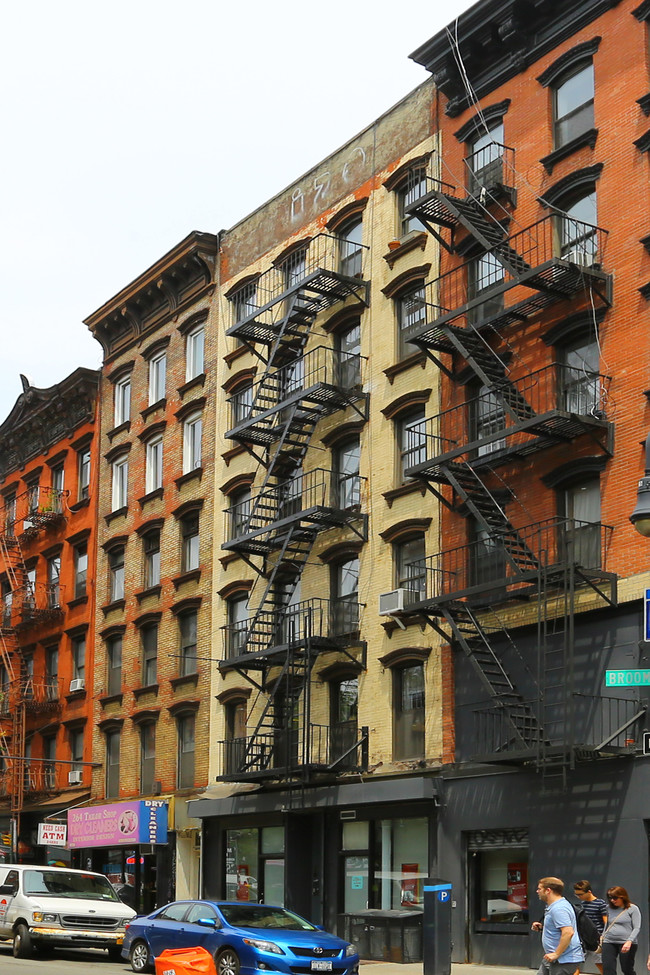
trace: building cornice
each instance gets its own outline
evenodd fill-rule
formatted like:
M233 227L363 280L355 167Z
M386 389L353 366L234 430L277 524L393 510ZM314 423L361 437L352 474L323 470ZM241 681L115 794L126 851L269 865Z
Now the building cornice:
M476 97L483 98L618 4L621 0L565 0L561 5L555 0L538 0L531 4L521 4L516 0L480 0L445 29L439 32L409 56L430 71L437 87L448 99L446 114L455 118L472 103L464 85L455 54L459 53ZM459 52L452 49L457 36Z

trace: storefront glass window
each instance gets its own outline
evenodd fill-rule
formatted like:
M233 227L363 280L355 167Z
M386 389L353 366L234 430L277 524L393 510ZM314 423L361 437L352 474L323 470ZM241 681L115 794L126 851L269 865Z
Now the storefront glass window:
M369 856L345 856L344 861L344 913L353 913L368 909L371 905L369 901Z
M479 931L490 930L515 933L529 926L528 883L528 846L526 841L506 834L517 831L495 831L495 835L485 838L482 833L470 834L468 846L470 884L474 893L474 929Z
M268 903L280 906L284 906L284 858L268 858L263 861L264 900Z
M421 908L423 904L423 881L428 875L428 824L425 818L419 819L405 819L383 820L377 824L377 851L380 861L380 866L376 876L379 888L380 908L385 909L410 909Z
M284 853L284 827L278 826L276 827L267 827L261 830L261 850L263 854ZM271 903L278 903L274 901Z
M259 830L255 828L226 830L226 900L258 901L258 885L259 867L258 862Z
M347 850L367 850L369 845L369 822L344 822L342 832L342 849Z

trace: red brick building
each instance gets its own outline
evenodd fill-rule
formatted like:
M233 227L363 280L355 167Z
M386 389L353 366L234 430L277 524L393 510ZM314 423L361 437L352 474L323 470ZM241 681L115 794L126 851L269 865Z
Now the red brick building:
M0 428L0 491L3 506L0 521L0 584L2 595L2 618L0 622L0 822L3 856L17 855L21 861L47 862L47 858L67 859L68 851L37 846L37 827L44 819L86 799L90 795L92 738L93 646L91 631L95 601L97 443L95 425L99 374L80 367L67 378L48 389L36 389L23 377L23 392Z

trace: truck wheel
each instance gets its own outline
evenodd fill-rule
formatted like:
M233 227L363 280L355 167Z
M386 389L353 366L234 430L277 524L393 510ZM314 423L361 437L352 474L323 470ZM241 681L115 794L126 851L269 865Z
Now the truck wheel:
M23 923L19 923L14 930L13 947L13 957L18 958L28 958L32 956L32 940L27 926Z

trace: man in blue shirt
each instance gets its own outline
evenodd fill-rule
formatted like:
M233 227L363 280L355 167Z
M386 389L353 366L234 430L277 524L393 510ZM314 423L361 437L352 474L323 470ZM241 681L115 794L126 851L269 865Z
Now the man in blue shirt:
M547 877L540 880L537 887L538 897L545 905L543 925L539 922L533 922L532 930L542 931L542 945L545 952L537 975L573 975L578 964L584 961L584 956L576 927L575 913L571 904L563 897L564 885L560 879L553 877Z

